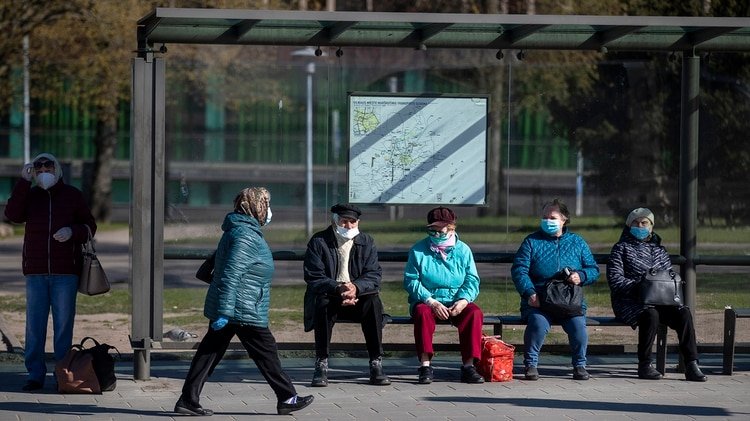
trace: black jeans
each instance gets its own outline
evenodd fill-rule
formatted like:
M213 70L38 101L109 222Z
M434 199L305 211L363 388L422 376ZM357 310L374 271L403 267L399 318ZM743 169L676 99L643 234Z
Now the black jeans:
M319 296L316 303L316 309L314 329L316 358L328 358L333 327L338 318L360 322L364 336L370 360L377 359L383 355L382 338L383 316L383 306L378 294L359 295L357 304L353 306L341 306L342 300L339 296L323 295Z
M232 338L236 335L276 395L278 401L282 402L296 395L296 390L291 380L283 370L278 355L278 351L275 339L270 330L266 328L229 324L217 331L210 328L202 340L194 356L183 386L181 399L190 405L199 406L199 396L206 381L223 357Z
M685 307L667 306L656 306L645 308L638 318L638 358L641 363L651 362L651 354L656 335L660 324L664 324L676 331L679 341L679 349L686 363L698 359L696 336L694 328L693 321L689 308Z

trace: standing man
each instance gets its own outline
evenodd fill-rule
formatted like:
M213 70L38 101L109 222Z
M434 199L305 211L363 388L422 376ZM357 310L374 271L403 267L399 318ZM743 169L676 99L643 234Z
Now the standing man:
M390 379L384 374L382 366L383 349L382 345L383 307L379 294L382 271L378 261L377 250L372 237L359 231L358 227L361 214L360 208L350 204L337 204L331 208L332 224L325 230L315 233L308 243L304 261L304 279L307 284L304 313L305 331L314 330L316 354L315 370L311 386L324 387L328 385L327 373L330 342L333 328L338 318L360 321L370 360L370 385L391 385Z
M25 230L22 260L22 270L26 278L26 307L25 362L28 373L27 383L23 387L24 392L43 389L46 375L45 353L47 325L50 308L52 312L54 356L56 361L62 360L72 344L78 280L82 265L81 244L87 241L89 234L95 235L97 226L80 190L63 182L62 169L54 156L48 153L41 153L30 163L26 163L21 171L22 179L17 182L7 203L5 214L10 221L16 223L25 223Z

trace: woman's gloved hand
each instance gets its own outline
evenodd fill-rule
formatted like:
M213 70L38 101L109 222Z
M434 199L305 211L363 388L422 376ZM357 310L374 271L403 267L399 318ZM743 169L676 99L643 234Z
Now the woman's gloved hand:
M27 181L31 181L33 176L33 164L31 163L26 163L23 167L21 173L22 178Z
M54 235L53 233L53 238L59 242L65 242L69 240L72 236L72 229L69 227L63 227L58 230Z
M210 326L213 330L220 330L227 325L228 321L228 319L222 316L220 316L217 320L213 321Z

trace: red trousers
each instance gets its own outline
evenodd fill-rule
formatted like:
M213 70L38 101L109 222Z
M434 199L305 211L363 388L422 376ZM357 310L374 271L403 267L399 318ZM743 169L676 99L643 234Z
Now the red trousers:
M473 303L469 303L466 307L458 316L449 318L449 322L458 329L461 355L463 362L471 358L478 360L481 356L481 341L483 321L483 314L481 309ZM428 353L430 360L433 355L433 338L436 326L437 319L428 305L420 303L415 306L413 315L415 343L418 359L424 353Z

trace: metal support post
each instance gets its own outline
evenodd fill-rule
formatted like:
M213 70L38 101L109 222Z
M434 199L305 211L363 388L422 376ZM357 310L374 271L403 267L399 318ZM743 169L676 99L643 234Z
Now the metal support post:
M164 73L165 68L163 59L153 58L150 52L133 60L132 64L131 151L131 181L132 185L130 213L131 233L130 259L132 264L130 281L132 302L131 342L134 350L134 378L139 381L150 378L150 348L153 340L161 340L163 312L163 240L165 160L164 151Z
M695 316L696 293L696 273L695 266L697 239L696 229L697 213L697 181L698 149L700 58L691 51L684 51L682 61L681 97L680 154L679 189L680 229L680 254L685 257L685 262L681 268L681 275L685 283L685 301Z

